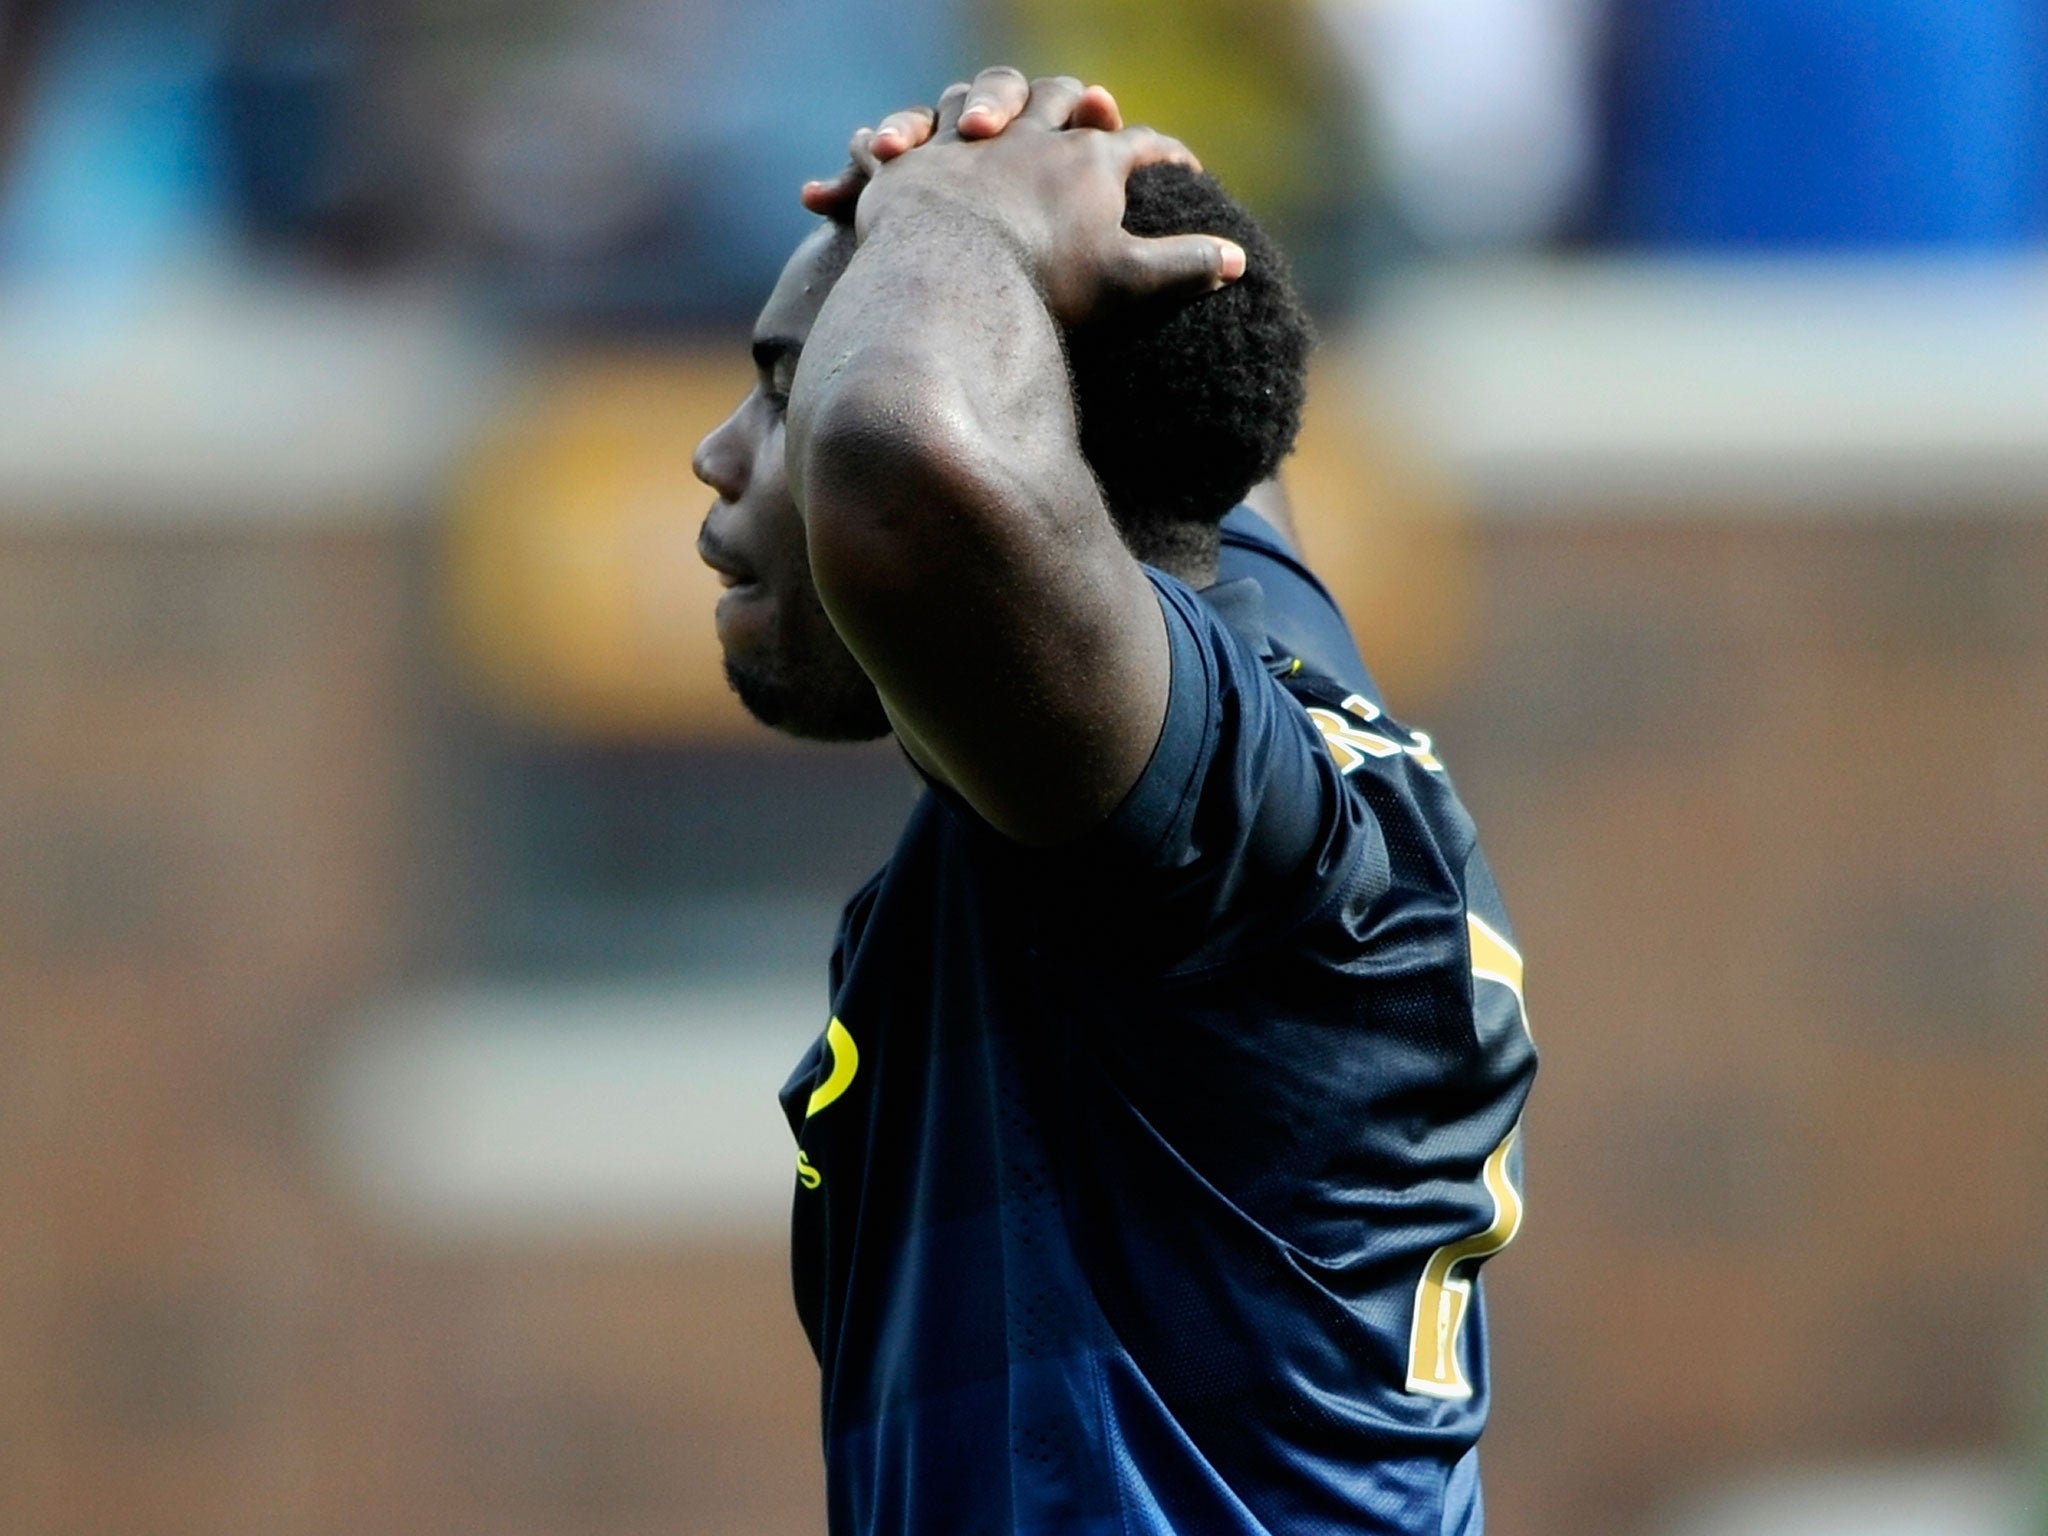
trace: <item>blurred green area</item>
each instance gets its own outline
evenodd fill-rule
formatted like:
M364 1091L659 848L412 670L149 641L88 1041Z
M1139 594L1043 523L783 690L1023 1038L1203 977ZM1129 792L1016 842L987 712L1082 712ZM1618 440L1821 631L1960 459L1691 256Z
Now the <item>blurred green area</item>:
M1124 0L1106 6L1085 0L1010 0L983 20L991 56L1012 60L1028 74L1058 72L1112 85L1128 122L1150 124L1185 141L1228 188L1270 224L1295 263L1298 278L1318 308L1332 313L1354 294L1369 177L1364 114L1313 5L1291 0Z

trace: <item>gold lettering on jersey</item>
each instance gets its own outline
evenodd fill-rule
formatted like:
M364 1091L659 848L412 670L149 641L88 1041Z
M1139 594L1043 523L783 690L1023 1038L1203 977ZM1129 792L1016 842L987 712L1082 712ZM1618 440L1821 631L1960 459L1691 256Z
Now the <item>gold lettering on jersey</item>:
M1523 1028L1527 1033L1529 1026L1523 989L1523 961L1519 952L1496 930L1475 915L1468 914L1467 921L1472 974L1475 980L1489 981L1505 987L1513 994Z
M1520 1131L1519 1124L1487 1159L1481 1176L1493 1204L1493 1217L1485 1230L1436 1250L1428 1260L1417 1289L1406 1387L1409 1392L1452 1400L1469 1398L1474 1390L1461 1357L1461 1342L1473 1295L1473 1276L1456 1273L1461 1265L1474 1265L1507 1247L1521 1227L1525 1204L1508 1175L1508 1161Z
M1363 730L1346 714L1370 725L1383 719L1383 712L1369 700L1355 694L1343 700L1343 713L1318 706L1309 706L1306 711L1324 739L1342 775L1349 775L1371 758L1388 758L1405 754L1427 771L1443 773L1443 764L1434 756L1432 739L1425 733L1409 732L1410 740L1404 743L1380 732Z
M1494 1208L1491 1221L1483 1231L1439 1248L1429 1257L1417 1288L1412 1327L1407 1386L1408 1392L1448 1399L1466 1399L1474 1391L1460 1354L1478 1264L1505 1248L1515 1238L1523 1221L1524 1201L1509 1176L1509 1159L1520 1133L1519 1124L1485 1162L1480 1176ZM1470 968L1474 981L1502 986L1512 995L1523 1030L1528 1031L1522 955L1504 935L1475 914L1467 913Z
M1404 749L1415 762L1427 771L1439 773L1444 771L1443 764L1433 753L1433 739L1428 733L1413 729L1410 733L1412 743Z
M806 1118L816 1115L843 1095L851 1085L858 1070L859 1053L853 1038L842 1022L835 1016L830 1020L826 1034L826 1044L832 1060L831 1069L825 1080L810 1095L806 1108Z
M797 1178L805 1190L816 1190L822 1184L822 1174L809 1160L806 1152L799 1148L797 1156Z

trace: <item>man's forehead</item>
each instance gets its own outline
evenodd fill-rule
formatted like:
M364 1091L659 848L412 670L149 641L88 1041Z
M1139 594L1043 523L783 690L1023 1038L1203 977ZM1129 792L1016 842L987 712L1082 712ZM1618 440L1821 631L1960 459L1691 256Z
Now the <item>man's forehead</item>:
M755 325L755 338L805 339L825 299L850 259L853 249L851 232L828 222L802 241L788 260Z

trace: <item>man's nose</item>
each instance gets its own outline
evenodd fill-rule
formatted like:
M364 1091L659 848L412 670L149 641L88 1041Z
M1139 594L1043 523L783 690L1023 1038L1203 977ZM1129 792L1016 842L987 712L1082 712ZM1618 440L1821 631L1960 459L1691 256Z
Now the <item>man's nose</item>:
M699 443L692 457L692 471L698 479L715 490L727 501L737 500L745 490L746 479L743 454L738 451L733 420L729 418Z

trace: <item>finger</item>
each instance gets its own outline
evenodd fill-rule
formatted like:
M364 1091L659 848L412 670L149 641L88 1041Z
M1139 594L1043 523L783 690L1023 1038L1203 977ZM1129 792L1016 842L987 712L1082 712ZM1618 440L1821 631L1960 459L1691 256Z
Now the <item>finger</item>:
M855 167L864 179L871 179L880 169L880 162L874 154L872 147L875 130L864 127L854 134L848 148Z
M1099 85L1089 85L1082 93L1065 125L1070 128L1091 128L1114 133L1122 130L1125 126L1120 109L1114 97L1106 88Z
M1179 140L1145 127L1121 129L1112 139L1122 168L1126 175L1144 165L1167 163L1182 165L1198 173L1203 169L1199 159Z
M1230 240L1210 235L1179 235L1156 238L1125 237L1119 264L1122 289L1133 298L1180 292L1211 292L1241 278L1246 270L1246 255L1242 247Z
M868 180L868 174L852 162L834 177L806 182L801 193L801 199L806 209L815 214L836 219L850 218L854 207Z
M939 98L936 109L934 136L956 132L970 89L966 82L955 82L944 91Z
M869 148L878 160L886 161L923 144L932 136L936 125L936 114L933 108L920 106L901 110L886 117L877 128Z
M1074 110L1083 95L1083 87L1080 81L1071 76L1040 77L1031 82L1029 100L1021 115L1022 119L1039 123L1051 129L1068 127Z
M997 136L1023 112L1033 89L1021 71L1011 66L995 66L984 69L977 74L962 109L957 128L963 138L979 139Z

